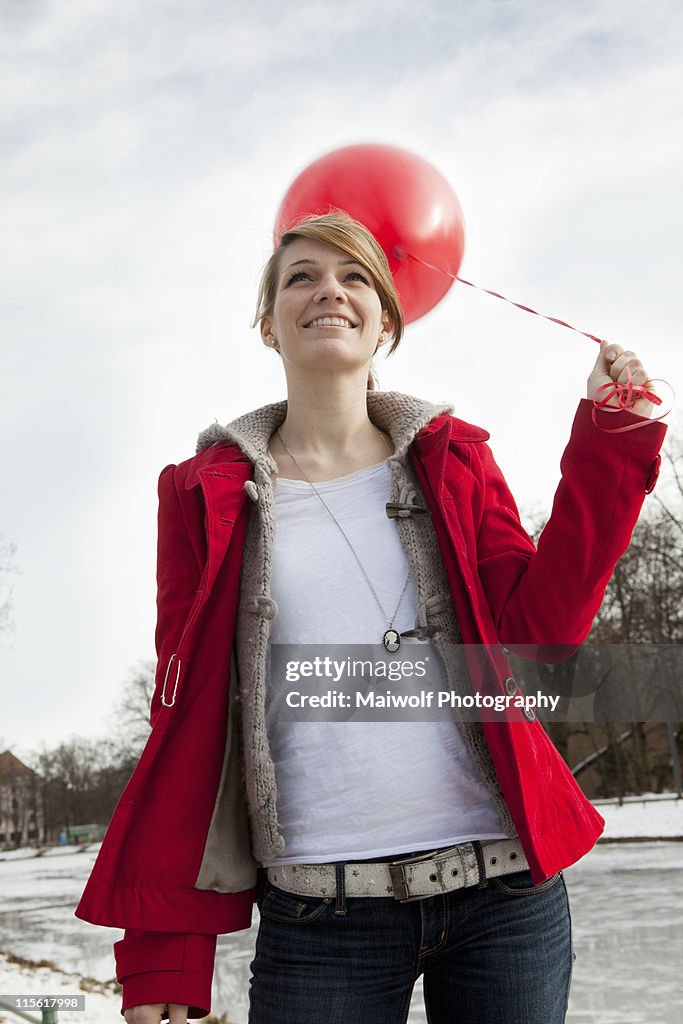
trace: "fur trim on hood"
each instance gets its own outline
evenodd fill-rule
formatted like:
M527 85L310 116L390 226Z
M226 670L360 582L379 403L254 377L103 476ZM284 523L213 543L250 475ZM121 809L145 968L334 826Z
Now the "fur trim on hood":
M287 400L268 405L238 417L225 426L215 423L200 433L197 444L197 452L216 444L229 443L237 445L253 463L259 465L269 474L276 472L276 467L267 449L270 438L286 417ZM395 392L367 391L367 406L370 419L379 428L389 434L394 444L396 457L403 456L419 431L436 417L445 413L452 414L452 406L445 403L434 404L407 394Z

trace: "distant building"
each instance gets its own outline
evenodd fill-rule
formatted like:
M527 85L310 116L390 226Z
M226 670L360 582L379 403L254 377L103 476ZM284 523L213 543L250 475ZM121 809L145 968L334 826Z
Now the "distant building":
M44 822L39 792L41 780L39 776L8 750L0 753L0 848L15 847L32 843L39 844L44 841Z

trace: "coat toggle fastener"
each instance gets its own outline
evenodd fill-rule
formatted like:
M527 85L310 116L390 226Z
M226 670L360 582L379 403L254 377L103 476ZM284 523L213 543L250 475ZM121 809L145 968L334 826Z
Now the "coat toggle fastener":
M420 626L400 633L401 638L416 638L421 641L429 639L441 639L443 634L441 628L436 625L428 625Z
M430 513L428 509L424 507L410 503L391 502L386 504L386 513L389 519L400 518L407 518L413 516L429 515Z

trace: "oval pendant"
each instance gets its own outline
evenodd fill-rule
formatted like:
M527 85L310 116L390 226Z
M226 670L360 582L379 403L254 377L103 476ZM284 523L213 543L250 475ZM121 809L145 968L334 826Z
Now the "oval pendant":
M396 630L390 628L383 634L383 644L388 653L393 653L398 651L401 645L401 640L400 636Z

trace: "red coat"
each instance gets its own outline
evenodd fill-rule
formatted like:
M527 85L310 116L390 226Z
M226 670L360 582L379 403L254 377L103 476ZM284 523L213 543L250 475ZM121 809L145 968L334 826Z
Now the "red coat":
M238 447L219 443L176 467L168 466L160 476L157 646L159 665L151 715L153 730L141 759L120 800L76 914L93 923L129 929L117 952L117 976L124 981L124 1006L164 1001L190 1004L198 1017L208 1012L216 935L250 926L253 888L235 894L194 888L214 805L226 742L227 694L243 546L251 503L243 484L252 477L252 465ZM665 428L660 422L616 436L596 429L591 420L592 403L583 400L577 412L551 517L536 550L520 524L516 505L486 443L487 432L448 415L437 416L416 436L409 453L430 509L464 644L487 644L499 692L510 672L502 646L537 645L538 660L551 659L553 645L579 646L587 636L615 564L627 546L646 492L654 487ZM538 722L526 720L519 711L516 721L483 724L492 759L536 883L576 861L593 846L604 822L584 796ZM491 691L491 678L482 678L482 665L469 661L473 686ZM603 418L608 429L639 418L628 412ZM165 708L160 699L165 681L167 702L176 690L176 705Z

